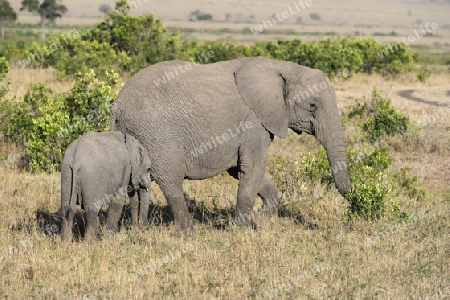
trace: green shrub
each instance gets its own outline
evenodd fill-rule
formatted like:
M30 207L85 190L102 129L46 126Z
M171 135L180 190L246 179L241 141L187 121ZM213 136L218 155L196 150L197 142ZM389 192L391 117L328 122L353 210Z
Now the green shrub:
M433 72L429 69L423 68L418 71L416 75L418 80L421 82L426 82L429 77L432 73Z
M62 146L64 150L72 141L88 131L103 131L109 129L109 119L110 105L116 97L119 89L123 85L119 80L118 74L112 71L106 72L106 77L104 81L100 80L92 68L85 73L79 72L75 75L76 82L74 86L64 97L64 106L68 114L69 124L67 127L61 129L58 135L63 138Z
M268 162L271 178L275 184L278 190L281 194L289 196L294 194L296 189L302 189L306 178L299 167L299 163L296 157L285 157L278 155L273 155L268 158Z
M392 162L387 145L382 142L373 142L383 134L397 134L402 133L408 129L407 118L392 108L389 99L384 99L379 91L375 90L370 100L351 107L346 119L352 121L357 118L357 123L362 123L361 127L364 129L362 136L354 137L352 146L348 145L346 150L348 159L348 172L353 186L350 192L345 195L345 199L349 202L349 216L360 217L366 219L377 219L384 216L395 218L400 216L400 203L395 198L398 194L403 194L411 198L416 198L420 199L424 197L424 191L417 185L417 178L408 176L407 171L403 169L399 172L390 172L388 169ZM321 149L313 154L308 152L302 156L302 167L297 173L290 172L288 176L293 176L304 180L317 181L333 186L334 181L325 150ZM286 164L292 163L286 160Z
M12 113L12 106L11 101L4 98L9 90L9 85L10 85L9 81L2 83L3 80L6 76L10 69L9 64L4 57L0 57L0 84L1 82L0 89L0 131L2 132L6 131L7 125L8 120Z
M123 52L117 52L108 43L99 43L96 41L91 41L75 40L68 51L61 51L54 55L52 65L57 71L57 77L62 78L75 74L78 72L86 72L90 69L92 69L100 76L105 76L107 70L113 70L117 72L128 70L131 59Z
M359 53L354 49L344 46L348 43L348 39L332 40L328 39L317 42L303 42L300 40L284 41L286 40L279 40L278 44L268 43L263 44L270 54L270 56L276 59L291 61L306 66L319 69L331 75L335 75L341 70L348 70L349 73L359 70L362 64L362 61Z
M7 125L3 134L23 146L30 159L29 169L34 172L59 170L65 148L75 139L87 131L102 131L109 128L109 105L117 95L117 90L120 86L117 73L111 72L106 72L106 81L100 81L92 69L84 73L77 73L75 86L67 94L58 94L52 89L41 83L35 84L31 86L24 97L24 101L11 105L9 109Z
M211 63L228 60L240 57L250 56L248 52L249 52L249 48L245 46L237 44L233 42L216 41L194 42L188 42L184 41L181 46L182 52L179 58L183 60L192 60L198 63ZM209 53L214 54L209 56L205 55L207 59L201 56L204 53Z
M4 84L0 85L0 108L2 108L0 111L0 117L4 114L4 110L8 109L7 108L7 103L4 103L4 98L9 89L9 84L11 83L7 80ZM0 57L0 83L5 78L10 69L9 63L6 61L5 57ZM3 121L2 124L4 124Z
M386 177L388 176L384 171L390 165L391 160L387 153L387 147L377 147L373 148L367 147L360 151L356 151L351 149L347 149L347 153L349 164L348 172L353 186L351 191L345 195L345 199L349 202L350 206L349 211L352 215L368 219L375 219L385 215L392 202L391 197L391 188ZM301 173L303 173L304 177L314 181L318 180L323 183L327 184L331 187L334 183L334 179L329 165L326 153L323 149L319 149L313 156L310 152L302 156L302 166Z
M46 41L41 41L31 44L26 51L24 60L19 61L25 66L54 67L58 72L58 77L72 76L79 71L83 72L91 68L99 75L103 75L105 71L111 69L117 72L135 72L148 65L163 61L177 59L180 53L180 43L178 39L178 32L168 33L161 20L150 14L135 17L128 14L130 6L125 0L117 1L115 10L108 12L102 21L88 29L76 31L72 30L76 35L68 33L60 33L49 35ZM39 59L30 59L30 57L38 57Z
M53 66L61 77L92 68L99 74L110 68L119 72L135 72L149 65L168 60L195 58L204 51L214 51L215 55L209 62L223 61L239 57L258 56L265 56L280 60L292 61L305 66L319 69L333 76L345 70L351 74L358 72L396 74L415 70L414 53L405 44L398 44L395 51L391 51L388 47L372 38L344 38L333 40L328 39L319 41L281 40L275 42L256 43L250 46L239 45L231 41L206 41L201 43L194 41L179 41L179 29L169 32L161 20L149 14L134 17L129 14L130 6L127 1L121 0L116 3L115 10L108 12L102 21L88 29L80 30L77 38L67 38L67 33L50 34L47 40L29 44L26 50L16 51L17 45L8 44L11 49L6 50L7 55L16 55L23 52L25 59L20 60L20 64L44 67ZM46 58L35 61L27 60L31 54L35 56L44 52ZM333 35L332 31L326 35Z
M305 177L310 179L314 181L318 180L323 183L331 184L334 183L334 178L331 171L326 152L323 150L318 150L314 155L309 152L301 156L302 164L302 168L301 170Z
M377 219L386 215L389 206L391 202L389 199L390 193L392 189L386 182L385 176L382 172L378 172L369 166L363 166L358 170L358 174L353 174L352 189L344 196L350 205L349 211L354 215L367 219Z
M401 192L413 199L422 200L425 198L426 193L424 189L420 188L417 177L408 175L410 168L406 167L407 168L401 168L399 171L393 172L392 177L394 181L400 192Z
M353 108L349 115L352 117L356 115L365 116L367 119L360 124L365 134L369 141L373 142L385 134L392 135L399 133L403 134L407 131L410 125L409 118L405 116L394 108L391 106L391 99L383 98L379 90L374 90L372 97L370 102L366 102L355 108Z
M61 142L58 138L57 134L62 126L66 125L68 121L64 111L62 97L53 90L42 83L38 83L31 86L24 97L24 101L13 106L12 111L13 113L9 120L6 134L16 142L26 147L26 153L31 157L30 168L33 171L46 170L52 170L52 165L59 165L61 158Z
M5 77L7 73L8 73L10 69L9 64L6 59L5 57L0 57L0 81L2 81Z
M377 148L373 148L373 151L368 153L367 156L364 157L361 162L362 165L371 167L376 171L381 172L385 170L391 165L392 161L392 159L388 156L387 152L388 148L386 147L375 147Z

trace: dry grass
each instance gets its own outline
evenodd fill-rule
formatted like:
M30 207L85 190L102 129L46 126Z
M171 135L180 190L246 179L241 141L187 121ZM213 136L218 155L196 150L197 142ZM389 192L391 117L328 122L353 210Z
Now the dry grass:
M66 92L73 87L74 81L70 80L61 81L55 78L54 69L37 69L33 70L20 68L12 68L7 76L7 80L9 80L11 84L10 87L11 95L15 95L19 99L23 98L29 88L30 84L44 83L54 89L58 93Z
M179 236L174 229L165 199L156 185L152 185L152 226L142 230L128 228L129 212L124 213L123 226L118 234L104 237L96 243L75 242L67 245L61 243L59 235L44 235L42 231L58 231L59 221L56 214L60 204L59 173L34 175L7 168L0 170L0 192L2 204L0 212L0 294L6 299L162 299L264 299L348 299L426 299L427 295L433 299L449 298L450 227L449 156L449 118L445 117L424 128L424 135L412 135L404 139L387 140L394 152L394 169L409 165L429 191L425 200L418 201L400 197L404 210L410 214L410 222L395 223L385 219L376 222L356 221L346 224L343 220L346 203L334 188L330 190L320 184L296 185L296 193L284 201L290 216L276 218L268 229L235 229L228 225L234 207L237 182L226 175L203 181L186 181L185 189L193 214L198 235L196 239ZM434 112L438 108L399 97L397 92L406 89L416 89L415 96L448 104L449 98L444 94L448 88L449 74L442 73L431 77L428 83L422 85L408 77L390 80L377 76L359 75L349 80L335 82L339 107L344 108L357 98L370 96L373 87L377 86L392 99L393 105L411 117L412 121L419 122L424 115ZM275 139L269 153L296 157L319 146L313 137L290 133L287 139ZM12 70L13 93L22 95L29 84L44 80L60 91L67 90L71 84L54 82L51 71ZM18 151L12 144L1 144L0 155L4 157ZM46 219L37 222L38 217Z

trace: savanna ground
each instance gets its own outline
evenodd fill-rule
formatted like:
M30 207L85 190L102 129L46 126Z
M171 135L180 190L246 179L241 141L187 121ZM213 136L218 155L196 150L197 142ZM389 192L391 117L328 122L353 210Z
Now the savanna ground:
M112 236L103 236L99 241L90 244L78 241L62 245L59 234L60 173L32 175L7 166L0 171L1 218L0 225L0 293L6 299L39 298L66 299L131 299L154 298L193 299L264 299L348 299L378 298L383 299L446 299L450 297L450 221L450 193L447 185L450 180L450 112L445 110L449 102L449 72L436 69L426 84L417 82L412 74L389 80L380 76L357 75L346 81L336 79L334 83L339 107L345 112L347 106L364 97L370 97L373 87L377 87L393 101L393 105L411 118L416 124L434 115L435 121L406 136L387 139L394 162L390 168L411 167L411 174L419 177L419 183L428 190L425 199L418 201L400 196L401 207L409 216L409 222L384 219L376 221L353 220L345 221L346 202L335 189L315 182L290 182L296 188L293 195L284 195L283 205L289 213L274 219L270 227L265 229L235 228L229 225L234 211L237 181L224 174L210 180L185 182L186 199L195 218L196 238L179 236L175 231L169 207L156 184L152 186L151 226L144 229L129 228L129 209L125 209L120 232ZM269 153L292 157L301 165L300 154L320 148L314 137L290 133L286 139L275 139ZM33 82L45 81L61 91L69 89L73 83L56 81L51 70L12 70L9 75L13 84L12 89L21 94L20 88ZM19 151L12 144L1 144L0 153L4 158ZM404 90L412 90L413 100L398 96ZM275 168L276 160L270 158L267 167L272 173ZM82 218L77 218L77 230L82 229ZM346 135L352 135L352 128L347 128Z
M70 244L62 244L59 237L60 173L31 175L17 169L19 150L12 144L0 143L0 157L11 157L14 163L0 162L0 295L5 299L217 299L328 299L450 299L450 111L446 108L450 103L450 74L447 67L436 67L426 83L419 83L413 73L395 78L357 74L348 80L334 79L339 109L344 115L350 105L370 96L374 87L379 88L384 96L392 99L393 106L410 117L413 127L409 134L386 139L393 162L390 168L395 170L408 166L427 192L424 200L413 200L399 195L402 210L409 215L409 221L384 218L376 221L347 220L345 213L348 204L335 189L316 182L289 182L296 192L283 196L283 212L267 229L234 228L230 226L236 199L237 181L226 175L203 181L185 181L186 197L195 220L197 238L183 237L176 233L167 203L155 183L152 187L151 226L143 229L129 228L129 209L125 209L120 232L112 236L104 236L97 242L89 244L78 240ZM201 1L177 3L167 0L153 4L149 1L136 8L136 13L153 12L164 19L168 27L187 28L182 33L183 38L205 40L231 38L245 44L259 40L275 40L279 37L309 39L318 39L347 34L373 36L386 43L411 34L418 25L436 21L440 27L438 31L411 44L413 48L430 55L449 52L449 6L440 3L393 1L371 1L313 2L313 7L301 14L304 22L297 25L294 17L260 35L248 34L248 30L272 13L284 11L290 3L248 2L243 6L238 2ZM276 139L271 146L267 167L270 172L280 169L273 155L292 156L293 166L281 167L291 169L301 165L300 154L321 148L312 136L290 134L286 139ZM31 83L45 82L60 92L69 90L74 82L57 81L51 70L12 69L8 75L11 80L11 93L22 98ZM97 21L97 6L108 1L82 0L67 4L71 15L58 21L67 24L90 25ZM221 19L227 11L234 17L231 23L218 22L214 23L186 22L189 12L198 8ZM322 21L310 21L307 16L314 11L320 14ZM33 23L37 17L20 16L18 21ZM353 136L354 128L346 126L346 138ZM82 230L83 223L79 214L75 230ZM19 1L10 1L14 8L20 7ZM246 22L251 13L254 17L252 23ZM418 129L419 122L426 125Z

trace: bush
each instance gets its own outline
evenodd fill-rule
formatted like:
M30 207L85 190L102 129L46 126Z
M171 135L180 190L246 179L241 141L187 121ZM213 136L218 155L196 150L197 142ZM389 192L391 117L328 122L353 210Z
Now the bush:
M95 70L95 73L101 76L105 76L107 70L113 70L117 72L128 70L131 59L127 56L125 52L116 52L107 42L99 43L96 41L89 41L77 40L67 49L70 51L61 51L54 55L52 62L48 62L57 70L57 78L63 78L80 72L84 73L91 69Z
M6 61L5 57L0 57L0 83L5 78L10 69L9 63ZM4 98L4 97L8 91L9 85L10 84L8 80L5 84L5 86L0 86L0 103L2 103Z
M54 90L42 83L38 83L31 86L24 97L24 101L12 106L12 115L9 120L6 135L26 148L26 153L31 157L30 168L32 171L45 170L52 170L52 166L61 162L61 143L57 135L61 127L65 126L68 120L65 114L61 96L56 94Z
M4 79L6 75L9 71L10 67L9 68L9 63L7 61L5 57L0 57L0 81Z
M233 42L214 41L196 42L188 42L184 41L181 45L182 50L179 58L183 60L193 60L198 63L211 63L233 59L235 58L249 56L248 51L249 49L245 46L237 44ZM214 53L207 59L201 56L204 51L207 51L204 53Z
M362 166L357 175L354 172L353 176L352 189L344 196L350 204L349 210L354 216L358 216L367 219L377 219L385 215L390 204L389 196L392 189L385 178L385 176L382 172L378 172L369 166ZM363 180L359 179L357 178L363 178Z
M366 137L370 142L374 142L384 135L388 135L403 134L409 129L410 125L409 118L404 115L391 106L391 100L387 98L383 98L379 90L373 90L371 101L366 101L362 104L358 104L352 107L348 116L350 118L357 117L362 118L360 125L364 132Z
M313 181L318 180L323 183L331 184L334 183L334 178L331 171L326 152L323 150L318 150L314 155L309 152L301 156L302 164L302 168L301 170L305 177Z
M392 177L399 191L407 194L410 198L419 200L423 200L426 194L425 190L417 186L419 186L417 177L408 175L410 168L403 168L398 171L393 173Z
M337 40L307 41L305 42L297 39L291 40L280 40L276 43L270 42L253 44L250 48L262 50L260 55L268 56L276 59L283 60L292 61L301 65L319 69L327 73L331 76L337 75L339 71L343 72L344 70L351 74L357 72L392 74L402 73L411 71L415 69L414 60L414 53L405 45L402 49L383 57L379 56L380 51L386 48L386 45L382 44L371 38L342 38Z
M193 41L179 41L179 29L169 33L162 21L150 14L135 17L128 14L131 8L127 1L121 0L116 3L115 9L107 13L103 20L89 29L81 30L76 38L67 38L67 34L61 33L50 35L47 40L29 44L26 50L17 50L15 45L8 45L13 48L3 51L8 55L31 55L38 56L42 53L45 58L34 62L21 60L21 64L44 67L52 66L57 69L59 77L68 76L92 67L97 74L102 74L108 68L121 72L135 72L149 65L168 60L195 58L205 50L213 50L216 55L210 62L228 60L239 57L256 56L265 56L280 60L292 61L302 65L319 69L333 76L345 70L351 74L356 72L396 74L414 70L414 53L405 44L398 44L395 51L389 51L386 45L379 43L374 38L343 38L335 40L309 41L294 40L273 42L257 43L250 46L239 45L231 41L207 41L200 43ZM196 15L202 13L197 9Z
M9 84L11 84L7 81L4 85L0 85L0 131L5 131L7 127L7 123L10 116L12 107L11 102L6 100L5 97L9 89ZM9 64L4 57L0 57L0 82L5 78L10 69Z
M417 72L417 79L421 82L426 82L429 77L432 73L433 72L429 69L423 68Z
M27 49L27 54L37 54L44 53L45 57L36 61L29 59L24 65L47 67L51 66L56 69L59 78L71 76L80 71L84 72L91 68L99 75L104 75L105 71L111 69L117 72L135 72L148 65L163 61L176 59L179 55L180 44L178 38L178 32L168 33L161 20L156 18L151 14L134 17L129 15L130 5L122 0L116 3L116 9L107 13L102 22L96 24L91 28L85 30L75 31L77 35L69 36L64 33L51 34L46 41L34 43ZM43 51L43 49L56 49L49 51Z
M30 159L29 169L34 172L59 170L65 148L74 140L87 131L102 131L109 128L109 105L117 95L117 90L120 86L118 82L118 74L111 72L107 72L105 82L99 80L92 69L84 73L77 73L75 86L66 94L58 94L52 89L41 83L31 86L24 97L24 101L10 106L7 124L3 134L23 146Z
M302 188L305 181L305 175L299 167L299 161L294 157L285 157L278 155L273 155L269 157L268 161L271 177L277 188L280 193L285 196L289 197L295 193L295 191L298 187Z
M398 172L392 172L388 170L392 162L387 145L382 142L374 143L374 137L383 134L400 134L408 129L408 123L403 115L392 108L389 101L383 98L379 91L375 90L370 100L351 107L348 115L350 121L357 117L356 123L362 123L361 127L365 128L361 137L355 136L352 146L347 146L348 168L349 175L353 186L350 192L345 195L345 199L349 202L349 216L360 217L366 219L377 219L384 216L395 218L400 216L400 204L395 197L402 194L412 198L422 199L426 193L417 185L417 178L408 176L407 170L403 169ZM276 167L276 173L272 175L277 184L282 186L282 190L293 194L294 190L293 186L299 186L298 181L321 182L330 187L334 185L334 180L325 150L321 149L313 154L309 152L301 156L302 165L300 169L287 171L281 167ZM277 165L293 165L298 162L278 157ZM376 133L371 135L366 132Z
M64 106L68 114L69 122L69 126L61 129L59 135L63 141L62 146L64 150L72 141L88 131L103 131L109 129L109 125L110 105L117 96L118 90L121 88L122 84L119 80L118 74L112 71L106 72L105 82L100 80L92 68L85 73L79 72L75 75L76 82L74 86L64 97Z

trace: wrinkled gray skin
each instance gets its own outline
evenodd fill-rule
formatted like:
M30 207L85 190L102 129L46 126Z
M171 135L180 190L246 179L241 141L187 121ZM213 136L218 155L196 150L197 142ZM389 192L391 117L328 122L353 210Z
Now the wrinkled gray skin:
M305 132L316 136L326 150L330 164L335 170L334 175L336 186L341 194L348 192L351 186L347 170L342 125L336 102L335 91L322 71L306 67L290 62L273 60L268 58L259 57L255 58L243 58L211 64L187 67L187 62L179 61L162 62L144 69L134 75L124 86L111 108L111 130L118 130L133 135L147 148L152 162L151 173L160 187L171 207L177 228L189 233L195 234L183 195L183 179L199 180L212 177L226 170L239 179L235 224L247 225L263 216L264 220L276 213L280 199L278 193L265 168L269 145L275 136L286 138L288 127L299 134ZM264 202L260 213L251 213L257 194ZM163 76L171 76L171 80L158 86L154 83ZM203 154L192 155L202 144L208 148ZM251 129L237 129L242 123L253 125ZM314 90L314 84L327 84L326 88ZM296 98L300 92L309 92L309 96ZM213 140L217 136L221 137L228 133L228 139Z
M72 225L77 202L86 210L86 240L92 240L97 238L99 226L98 214L103 205L111 203L108 213L106 227L111 232L117 231L118 223L127 194L130 196L132 219L132 225L148 225L147 215L149 206L150 176L149 172L151 165L146 148L133 137L127 134L107 131L109 132L89 132L72 142L66 150L61 169L61 203L62 225L62 241L72 241Z

